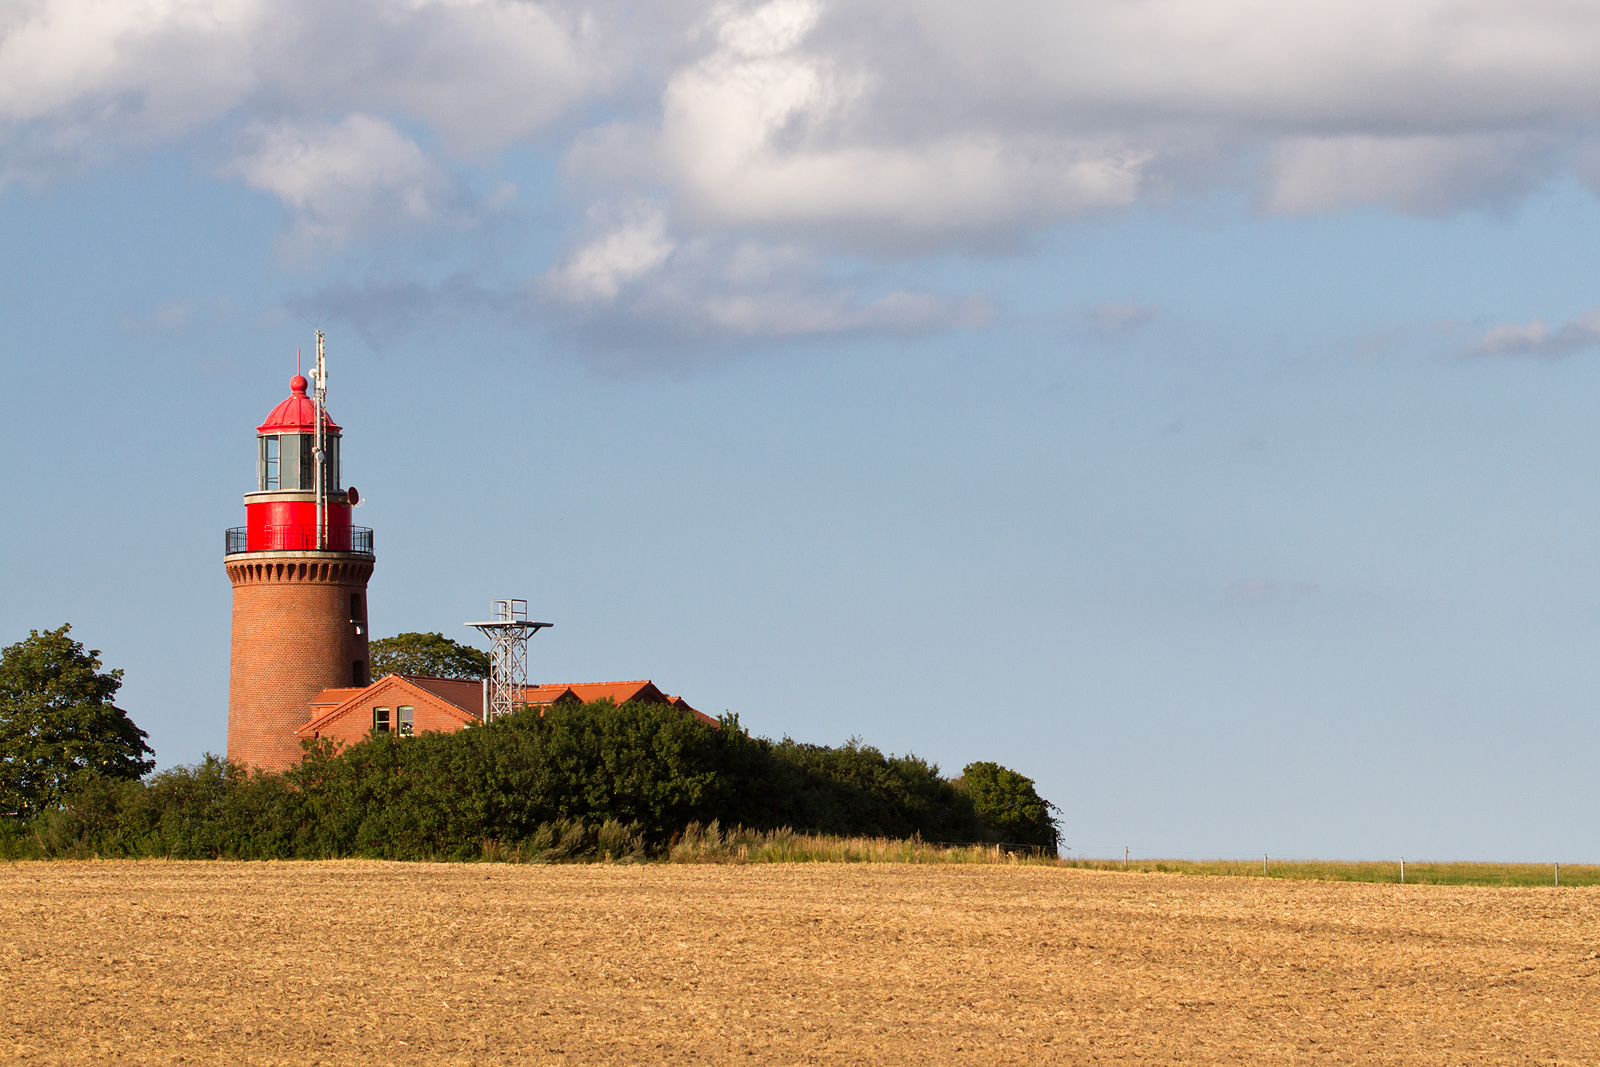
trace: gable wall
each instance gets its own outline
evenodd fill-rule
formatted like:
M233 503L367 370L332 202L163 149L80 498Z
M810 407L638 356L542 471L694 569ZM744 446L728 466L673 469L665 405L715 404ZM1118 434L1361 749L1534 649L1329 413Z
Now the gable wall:
M414 709L413 725L416 735L427 731L454 732L464 728L459 711L452 710L430 694L416 694L393 690L366 695L349 712L326 724L316 732L317 736L331 739L343 746L364 740L372 727L373 708L384 705L390 709L391 731L398 728L398 708L409 703Z

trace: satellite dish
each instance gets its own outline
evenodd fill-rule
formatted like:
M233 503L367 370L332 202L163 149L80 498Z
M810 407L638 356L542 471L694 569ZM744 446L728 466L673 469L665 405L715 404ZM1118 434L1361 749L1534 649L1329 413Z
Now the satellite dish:
M352 507L360 503L360 495L357 489L353 485L347 489L347 498L348 502Z

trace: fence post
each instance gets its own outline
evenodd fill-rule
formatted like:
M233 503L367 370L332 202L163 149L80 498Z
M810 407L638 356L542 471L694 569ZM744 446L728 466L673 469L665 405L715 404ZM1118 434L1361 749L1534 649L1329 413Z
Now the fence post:
M1559 863L1555 863L1555 885L1559 887Z
M1128 862L1129 850L1127 846L1125 846L1124 869L1127 870Z
M1405 881L1405 865L1403 855L1400 860L1400 881L1403 885Z
M1263 873L1264 877L1268 877L1268 859L1267 854L1264 853L1263 858Z

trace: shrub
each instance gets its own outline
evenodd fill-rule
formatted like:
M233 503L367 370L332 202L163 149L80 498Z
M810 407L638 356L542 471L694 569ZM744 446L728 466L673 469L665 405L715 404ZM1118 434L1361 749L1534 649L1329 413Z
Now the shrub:
M795 827L828 834L959 842L1000 839L1039 844L1000 821L999 793L969 766L965 789L941 777L937 766L913 756L890 757L854 738L839 749L749 737L731 715L714 727L666 705L600 703L524 711L460 733L374 734L339 751L330 741L308 743L302 764L283 775L257 773L215 757L155 775L149 782L101 780L88 783L57 809L0 838L5 854L240 858L518 859L530 863L665 855L685 827L737 826L756 834ZM999 767L1001 783L1025 782L1025 795L1041 805L1029 780Z
M992 762L976 762L966 766L956 785L970 797L976 814L999 841L1045 847L1054 854L1059 844L1059 833L1053 805L1037 795L1032 779Z

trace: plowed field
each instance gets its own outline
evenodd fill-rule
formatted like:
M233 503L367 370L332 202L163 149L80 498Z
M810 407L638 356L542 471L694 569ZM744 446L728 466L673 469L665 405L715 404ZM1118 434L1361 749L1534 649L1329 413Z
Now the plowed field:
M0 866L0 1060L28 1063L465 1064L586 1063L1096 1063L1600 1064L1600 890L1459 888L1276 881L998 866L563 866L61 862Z

